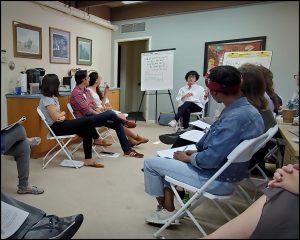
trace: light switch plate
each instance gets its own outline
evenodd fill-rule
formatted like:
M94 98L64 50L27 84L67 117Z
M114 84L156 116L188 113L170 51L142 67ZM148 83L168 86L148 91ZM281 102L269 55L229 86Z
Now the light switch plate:
M6 50L1 50L1 63L6 63L7 61L7 59Z

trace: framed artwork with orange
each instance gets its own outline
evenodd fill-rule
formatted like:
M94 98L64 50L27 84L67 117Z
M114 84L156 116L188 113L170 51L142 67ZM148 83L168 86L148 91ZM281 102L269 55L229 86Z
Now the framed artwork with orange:
M223 57L225 52L232 52L255 51L260 51L265 50L266 44L266 36L260 36L258 37L246 38L226 40L210 42L205 42L204 61L203 76L204 76L208 73L210 69L216 66L222 65Z

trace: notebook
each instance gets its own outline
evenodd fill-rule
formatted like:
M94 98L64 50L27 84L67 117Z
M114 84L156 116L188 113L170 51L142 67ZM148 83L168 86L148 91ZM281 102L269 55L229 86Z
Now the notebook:
M182 151L193 150L197 150L196 146L194 145L196 144L192 144L190 145L174 148L163 150L157 151L157 155L160 157L165 158L173 158L174 153L177 151Z

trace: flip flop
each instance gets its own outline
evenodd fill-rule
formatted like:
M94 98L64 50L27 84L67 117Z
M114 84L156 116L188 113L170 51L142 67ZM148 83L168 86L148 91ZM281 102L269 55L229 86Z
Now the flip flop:
M20 194L40 194L44 193L44 190L43 189L36 186L32 186L31 189L18 189L17 193Z
M104 165L96 162L95 162L91 165L85 165L83 166L89 167L102 168L104 168Z

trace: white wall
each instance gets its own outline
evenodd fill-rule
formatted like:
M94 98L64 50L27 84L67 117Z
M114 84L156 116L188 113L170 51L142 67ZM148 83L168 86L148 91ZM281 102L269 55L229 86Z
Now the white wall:
M60 79L68 75L68 71L72 68L79 68L88 70L93 69L99 72L102 76L104 81L111 82L111 30L101 26L69 15L44 6L42 6L30 1L20 2L22 1L1 1L1 50L7 50L7 63L1 63L1 128L7 124L6 94L14 90L15 83L20 71L23 71L25 66L27 69L39 67L45 68L46 73L54 73L58 75ZM13 39L12 20L42 28L42 59L15 58L13 54ZM49 27L56 28L70 32L71 60L71 64L56 64L50 63L49 56ZM92 39L92 66L76 65L76 40L77 36ZM10 70L8 66L9 61L15 62L15 70Z
M172 97L174 100L180 87L185 84L184 75L190 70L196 70L202 76L204 60L204 50L205 42L217 41L262 36L267 36L266 50L273 50L272 60L270 69L274 75L275 89L283 98L285 104L295 90L296 84L293 78L293 74L297 74L299 69L299 1L290 1L288 2L266 2L253 5L238 7L181 14L159 17L151 17L143 19L137 19L126 21L112 22L119 26L119 30L112 34L113 41L120 39L144 37L151 36L151 44L150 49L154 50L159 49L176 48L174 56L174 87L172 93ZM120 33L120 29L122 24L136 23L145 22L145 32ZM167 95L159 95L159 112L163 112L172 111L171 105ZM155 97L152 96L149 102L149 119L154 119L155 109ZM218 107L214 103L209 106L209 113L213 115L214 109ZM199 81L199 85L204 85L203 76Z

